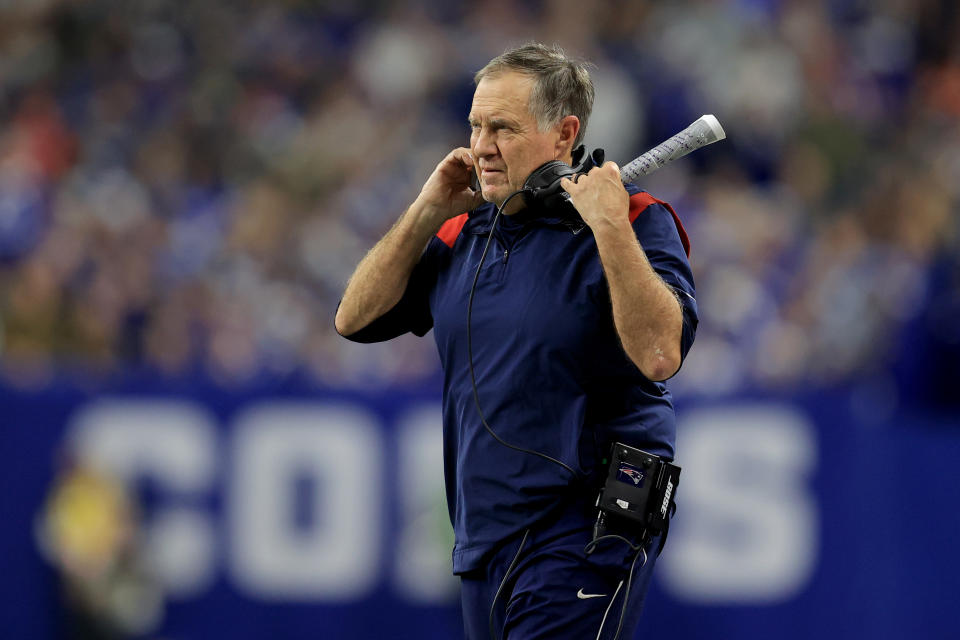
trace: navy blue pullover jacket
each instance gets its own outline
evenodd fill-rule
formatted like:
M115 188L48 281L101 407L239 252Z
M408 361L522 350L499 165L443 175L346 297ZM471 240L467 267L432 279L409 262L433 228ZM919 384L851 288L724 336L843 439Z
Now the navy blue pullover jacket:
M671 396L664 384L647 380L624 352L615 328L609 292L594 238L588 227L564 219L533 215L527 210L501 217L477 284L472 315L473 359L481 406L491 428L507 442L557 458L577 471L576 478L560 466L533 455L512 450L495 441L483 427L474 404L467 354L467 306L470 289L495 209L490 202L448 221L429 243L412 274L403 298L393 309L348 338L360 342L382 341L410 331L421 337L433 327L443 369L444 466L448 506L456 537L453 560L455 574L475 569L498 544L546 517L573 518L572 526L585 526L584 507L593 503L603 475L600 460L617 440L673 459L675 436L675 417ZM683 308L682 357L690 350L698 320L686 234L671 207L629 184L631 225L654 270L676 291Z

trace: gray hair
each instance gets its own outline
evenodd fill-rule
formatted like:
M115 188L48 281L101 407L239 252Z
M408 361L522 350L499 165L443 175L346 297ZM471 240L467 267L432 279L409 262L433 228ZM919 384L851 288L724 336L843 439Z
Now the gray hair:
M496 75L506 71L515 71L532 77L534 82L529 101L530 111L537 121L539 128L542 132L568 115L575 115L580 120L580 128L574 142L574 148L582 142L594 101L594 89L588 70L589 63L568 57L558 45L549 46L538 43L529 43L507 51L493 59L475 74L474 81L477 85L483 78Z

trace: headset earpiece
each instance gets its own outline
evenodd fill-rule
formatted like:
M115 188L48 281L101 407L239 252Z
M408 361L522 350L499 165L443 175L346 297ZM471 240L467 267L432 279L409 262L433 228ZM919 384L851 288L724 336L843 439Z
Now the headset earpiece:
M554 160L545 163L533 171L524 183L523 190L524 203L530 208L547 209L561 202L564 191L560 185L560 180L565 177L572 177L576 172L571 166L559 160Z
M604 161L604 150L599 148L587 155L584 145L579 145L572 155L574 167L559 160L548 161L533 171L525 182L522 190L525 204L528 208L544 211L548 210L561 216L579 218L578 214L560 185L560 181L565 177L572 178L579 173L585 173L595 166L601 166Z

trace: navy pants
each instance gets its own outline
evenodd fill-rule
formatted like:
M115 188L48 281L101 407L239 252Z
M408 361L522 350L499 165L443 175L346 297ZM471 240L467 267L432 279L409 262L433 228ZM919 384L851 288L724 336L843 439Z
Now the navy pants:
M493 629L497 640L631 639L638 624L645 596L649 586L659 539L642 551L635 550L622 539L602 539L588 556L584 547L593 539L590 526L560 532L529 530L503 544L482 567L461 575L461 594L466 640L487 640L491 639L490 614L493 602Z

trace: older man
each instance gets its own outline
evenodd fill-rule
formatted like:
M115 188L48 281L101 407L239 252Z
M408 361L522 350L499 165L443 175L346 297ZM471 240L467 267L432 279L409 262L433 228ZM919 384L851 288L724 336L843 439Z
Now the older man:
M671 397L662 381L675 374L693 340L697 317L685 233L670 207L620 180L617 166L609 162L563 184L580 217L526 205L517 192L536 168L555 159L571 164L573 149L582 141L593 102L593 87L585 66L556 49L533 43L504 53L479 70L470 115L470 148L455 148L440 162L412 205L358 266L347 287L336 316L336 330L353 341L381 341L409 331L421 336L433 328L443 367L444 458L448 505L456 536L452 569L460 576L467 638L628 638L636 627L656 555L641 547L639 533L627 527L591 546L596 495L607 469L602 461L612 442L621 442L672 459L676 427ZM477 273L490 231L494 244ZM469 324L467 310L471 292L475 295Z

